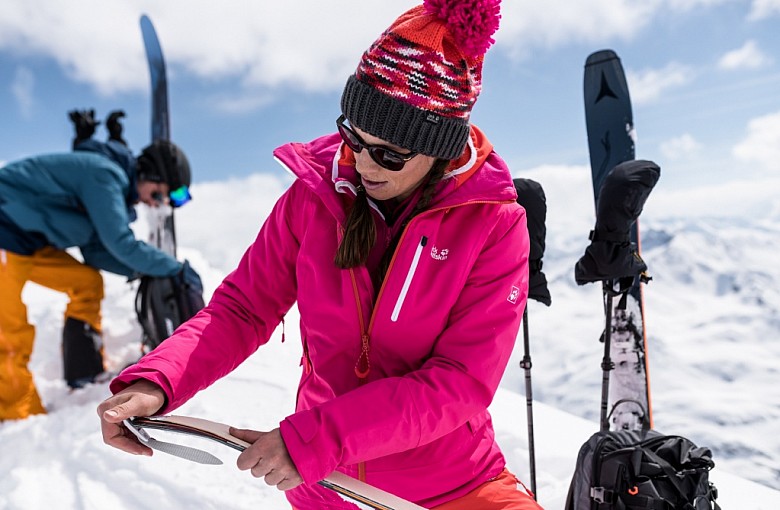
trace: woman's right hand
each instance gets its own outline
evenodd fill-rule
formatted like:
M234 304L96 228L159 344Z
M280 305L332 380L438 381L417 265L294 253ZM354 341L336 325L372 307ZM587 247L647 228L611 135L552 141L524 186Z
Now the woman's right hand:
M105 400L97 407L97 413L101 421L101 428L104 442L111 446L132 454L151 456L152 450L139 442L135 436L123 425L122 421L133 417L153 415L164 406L166 399L165 393L158 385L147 380L139 380L126 388Z

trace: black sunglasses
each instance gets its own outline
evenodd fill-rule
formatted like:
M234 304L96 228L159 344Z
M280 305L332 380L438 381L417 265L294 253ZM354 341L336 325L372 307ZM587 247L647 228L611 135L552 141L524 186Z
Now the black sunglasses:
M336 121L339 133L345 143L350 149L356 153L361 152L364 148L367 149L372 159L380 166L391 171L398 171L402 170L407 162L419 154L415 152L411 152L406 154L401 154L391 149L381 146L375 145L371 145L362 140L351 128L344 124L346 117L342 114Z

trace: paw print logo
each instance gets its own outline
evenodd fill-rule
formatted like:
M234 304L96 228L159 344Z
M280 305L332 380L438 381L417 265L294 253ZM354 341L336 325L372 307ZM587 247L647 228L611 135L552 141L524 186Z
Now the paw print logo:
M508 295L507 300L513 304L516 304L520 294L520 290L518 287L514 286L511 289L509 296Z

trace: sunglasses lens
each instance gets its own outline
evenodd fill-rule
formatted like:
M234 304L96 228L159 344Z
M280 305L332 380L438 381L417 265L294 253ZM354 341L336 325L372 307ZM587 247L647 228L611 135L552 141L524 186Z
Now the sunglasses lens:
M398 171L402 170L406 162L415 156L411 154L407 156L399 154L389 149L384 148L380 146L374 146L367 144L360 139L357 134L344 124L345 118L343 115L337 120L337 125L340 136L346 145L355 153L359 153L366 147L372 159L379 165L386 169L393 171Z
M356 137L354 133L345 126L339 124L338 129L340 134L343 140L349 147L349 148L355 152L360 152L363 147L359 140Z
M373 147L371 150L376 162L385 168L394 171L398 171L402 169L406 162L400 155L386 149L379 147Z
M178 207L182 206L188 202L192 199L192 197L187 186L182 186L174 190L169 193L170 200L173 207Z

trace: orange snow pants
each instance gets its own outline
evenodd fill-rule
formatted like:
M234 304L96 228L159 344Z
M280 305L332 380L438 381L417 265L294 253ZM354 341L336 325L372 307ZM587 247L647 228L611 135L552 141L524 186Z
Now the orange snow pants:
M518 484L525 487L506 467L497 477L481 485L466 495L442 505L437 506L432 510L541 510L542 508L526 491L518 489Z
M526 488L506 467L497 477L481 485L467 494L457 499L435 507L431 510L543 510L527 492L518 489L518 484Z
M100 308L103 297L103 281L99 271L81 263L66 252L52 247L44 247L30 256L23 256L0 249L0 420L21 419L33 414L46 413L34 384L28 364L33 348L35 329L27 320L27 309L22 299L22 292L27 280L68 295L69 301L64 316L84 321L100 332L101 328Z

